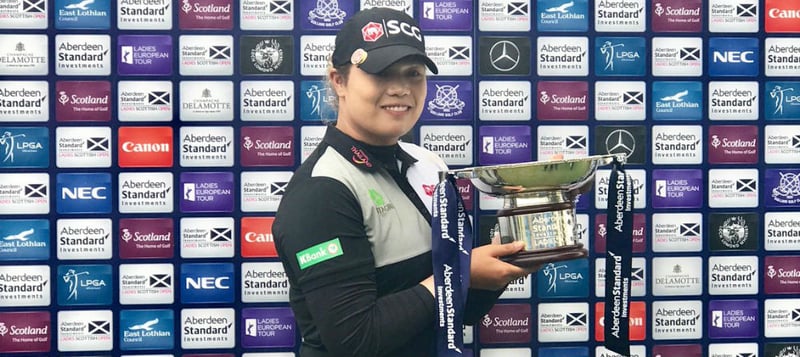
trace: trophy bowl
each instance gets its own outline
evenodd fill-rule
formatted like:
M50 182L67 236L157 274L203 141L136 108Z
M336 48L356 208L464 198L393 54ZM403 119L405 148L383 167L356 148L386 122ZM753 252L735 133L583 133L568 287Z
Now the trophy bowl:
M495 233L499 233L499 239L493 238L493 243L508 243L520 240L526 244L524 250L503 260L518 266L532 268L551 262L587 257L588 252L577 238L579 234L576 222L575 201L580 194L588 191L592 186L595 173L599 166L611 164L615 159L624 164L625 155L597 155L572 159L509 164L467 168L447 171L457 179L467 179L480 191L493 196L503 198L503 206L496 214L498 222L495 228Z

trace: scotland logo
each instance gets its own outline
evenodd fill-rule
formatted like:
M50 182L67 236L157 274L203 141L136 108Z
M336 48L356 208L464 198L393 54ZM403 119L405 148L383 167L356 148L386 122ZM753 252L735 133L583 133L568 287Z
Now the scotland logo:
M765 85L765 91L766 103L765 114L767 119L796 119L800 118L800 82L767 82Z
M585 0L537 0L538 15L537 20L537 29L540 31L562 31L579 32L588 30L588 2Z
M449 82L431 82L429 88L435 88L435 90L429 90L426 100L427 107L425 113L432 119L459 119L466 118L465 108L470 112L469 108L464 100L471 100L471 94L472 90L471 83L467 81L451 81Z
M701 120L703 112L702 103L702 82L654 82L652 89L653 107L652 113L654 120Z
M255 48L251 49L250 58L255 68L262 72L271 73L280 67L283 62L284 53L277 39L265 39L258 43Z
M335 27L341 25L347 15L347 11L341 9L338 0L317 0L315 1L304 1L300 3L307 6L313 4L313 8L307 10L307 18L310 24L318 27L327 28Z
M616 75L627 76L641 76L645 74L645 38L627 38L597 37L595 45L595 70L597 75L602 76Z

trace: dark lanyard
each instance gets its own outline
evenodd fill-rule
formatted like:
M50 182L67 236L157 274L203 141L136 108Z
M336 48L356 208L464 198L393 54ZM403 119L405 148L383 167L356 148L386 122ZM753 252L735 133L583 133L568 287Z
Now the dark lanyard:
M609 181L608 213L607 217L606 270L604 314L604 332L605 348L624 356L630 355L629 327L629 308L630 282L632 259L632 230L633 226L632 209L633 204L631 178L625 172L620 162L615 159Z

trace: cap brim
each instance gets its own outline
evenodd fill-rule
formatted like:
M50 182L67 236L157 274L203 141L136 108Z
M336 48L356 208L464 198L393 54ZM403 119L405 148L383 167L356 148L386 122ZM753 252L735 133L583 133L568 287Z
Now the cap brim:
M432 73L438 74L438 68L434 62L423 52L416 48L411 46L399 45L391 45L374 49L368 52L366 60L361 64L357 66L366 72L373 74L378 74L400 60L410 56L419 56Z

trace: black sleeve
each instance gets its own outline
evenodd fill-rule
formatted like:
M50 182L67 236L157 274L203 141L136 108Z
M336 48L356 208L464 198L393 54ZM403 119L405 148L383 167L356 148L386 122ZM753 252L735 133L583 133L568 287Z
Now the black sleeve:
M278 211L273 229L279 255L285 266L291 282L304 296L314 323L318 329L323 343L332 355L343 356L380 356L411 343L415 334L432 326L434 314L434 299L422 285L377 298L375 276L375 264L370 243L367 239L359 202L345 185L333 179L319 177L307 180L299 187L289 187ZM310 264L297 254L320 244L328 245L335 240L340 246L341 255Z

